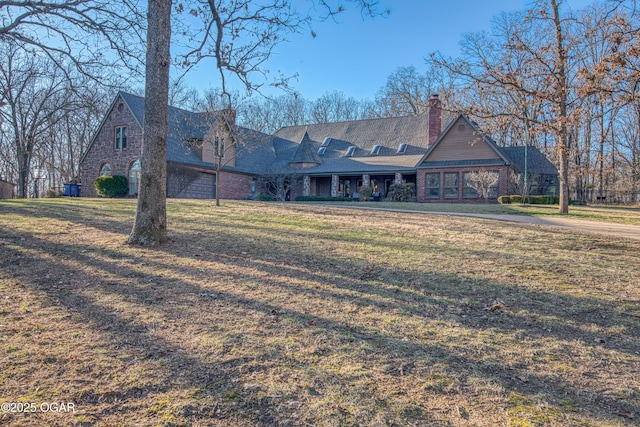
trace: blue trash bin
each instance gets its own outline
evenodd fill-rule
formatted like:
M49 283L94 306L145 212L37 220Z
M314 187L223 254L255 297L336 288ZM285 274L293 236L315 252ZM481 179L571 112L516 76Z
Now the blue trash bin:
M74 197L79 197L80 195L80 188L81 188L80 184L70 183L65 183L64 186L63 196Z

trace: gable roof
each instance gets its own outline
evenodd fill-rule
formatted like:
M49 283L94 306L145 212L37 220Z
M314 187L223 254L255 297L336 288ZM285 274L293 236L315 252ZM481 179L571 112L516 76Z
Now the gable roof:
M451 121L435 142L429 148L422 158L421 163L419 167L433 167L466 166L503 165L507 165L512 162L502 151L494 141L480 130L476 123L463 114L459 114L455 119ZM496 155L483 159L444 159L430 160L434 152L443 145L443 141L446 141L453 128L460 120L464 121L471 129L476 138L476 142L480 142L490 149L491 152Z
M189 142L191 140L202 140L210 127L219 119L219 113L196 113L170 106L168 106L168 115L167 154L167 161L206 167L212 167L211 163L203 162L195 149ZM118 95L128 107L141 129L143 125L144 109L144 98L139 96L120 91Z

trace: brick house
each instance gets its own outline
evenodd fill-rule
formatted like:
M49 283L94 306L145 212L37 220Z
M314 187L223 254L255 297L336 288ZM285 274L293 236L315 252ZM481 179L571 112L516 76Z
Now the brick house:
M417 166L417 197L419 201L450 202L476 202L482 198L478 191L478 172L484 172L495 177L495 183L489 186L488 197L493 200L504 195L518 193L517 188L522 185L523 173L527 170L529 195L558 195L558 172L551 162L535 147L499 147L494 141L479 130L476 124L463 115L459 115L447 127L429 148Z
M558 195L557 170L541 152L534 147L520 147L500 147L464 115L449 117L447 128L441 130L442 114L438 97L434 95L430 100L430 109L426 115L297 126L280 129L275 136L300 143L291 164L305 177L301 192L304 195L331 196L337 197L354 195L362 185L372 188L384 200L392 183L415 183L417 202L478 202L487 200L478 191L478 171L497 178L495 183L488 188L487 197L494 200L503 195L517 194L523 172L527 169L529 194Z
M220 161L221 198L247 199L257 192L256 180L262 171L262 165L272 160L263 142L274 138L247 129L235 127L235 114L230 110L211 113L195 113L170 106L168 114L169 131L167 141L167 197L208 199L215 198L216 180ZM80 179L83 184L81 196L97 197L93 183L99 175L123 175L129 179L129 196L137 195L140 171L144 98L119 91L81 160Z
M212 113L194 113L170 107L167 147L167 197L202 198L215 198L215 184L219 168L221 198L236 199L256 198L265 187L265 177L275 173L300 177L301 183L291 189L291 200L300 195L346 197L355 195L362 186L369 186L380 200L387 196L391 184L404 182L416 184L416 200L424 202L435 201L477 202L486 200L478 193L474 172L485 171L488 176L497 178L487 193L490 199L513 192L513 177L526 170L534 185L530 194L557 194L557 170L535 147L500 147L463 114L453 117L443 132L441 102L435 94L430 100L430 110L425 115L284 127L271 136L235 125L235 114L229 110ZM137 193L144 98L120 92L114 101L93 140L82 159L81 179L84 184L82 196L96 196L92 182L101 174L121 174L129 178L131 196Z

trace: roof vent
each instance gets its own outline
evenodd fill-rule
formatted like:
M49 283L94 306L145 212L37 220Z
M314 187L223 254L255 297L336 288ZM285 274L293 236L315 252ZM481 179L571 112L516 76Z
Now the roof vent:
M322 155L324 154L326 150L326 146L321 146L318 150L317 154Z
M407 143L403 143L401 144L400 144L397 150L397 153L406 153Z
M321 145L321 147L328 147L329 143L331 142L331 138L330 137L326 137Z
M374 145L372 149L370 154L373 155L378 155L380 151L381 147L380 145Z

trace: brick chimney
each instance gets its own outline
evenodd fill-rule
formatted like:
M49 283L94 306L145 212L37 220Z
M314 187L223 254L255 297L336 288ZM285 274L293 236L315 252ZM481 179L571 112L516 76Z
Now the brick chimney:
M232 128L235 127L236 123L236 110L231 108L232 107L227 107L221 111L221 116L224 117L227 122L228 126Z
M442 125L441 123L442 119L441 102L439 98L438 94L433 94L429 100L428 125L428 146L432 145L438 138L442 130Z

